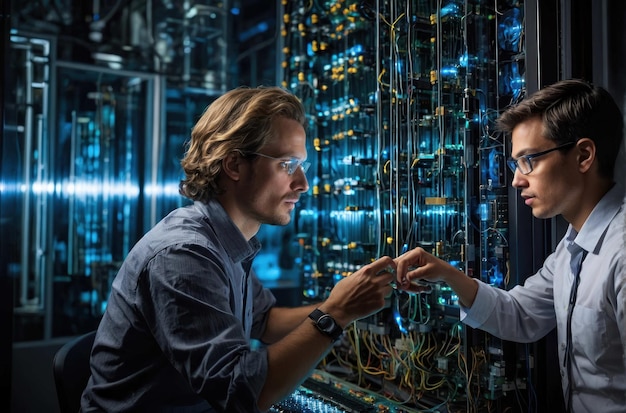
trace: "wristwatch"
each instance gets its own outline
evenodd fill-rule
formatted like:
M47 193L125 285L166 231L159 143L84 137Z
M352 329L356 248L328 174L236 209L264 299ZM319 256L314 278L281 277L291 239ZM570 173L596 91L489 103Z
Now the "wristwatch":
M319 331L328 336L335 342L342 334L343 330L330 315L318 309L316 309L310 313L308 317L312 319L315 325L319 330Z

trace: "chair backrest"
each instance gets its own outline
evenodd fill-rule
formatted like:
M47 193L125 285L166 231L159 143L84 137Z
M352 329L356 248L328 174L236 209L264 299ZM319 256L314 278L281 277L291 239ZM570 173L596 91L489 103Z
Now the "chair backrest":
M80 409L80 402L81 396L90 376L90 356L96 332L93 331L72 339L63 345L55 354L53 361L53 372L56 388L58 401L61 413L77 413Z

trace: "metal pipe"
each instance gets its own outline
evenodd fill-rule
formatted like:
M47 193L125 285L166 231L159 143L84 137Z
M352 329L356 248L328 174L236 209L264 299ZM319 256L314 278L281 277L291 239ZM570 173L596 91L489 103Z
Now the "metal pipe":
M70 163L69 168L68 185L73 188L70 193L68 205L68 275L72 275L76 273L76 268L74 268L75 260L76 260L75 255L76 246L74 244L75 240L74 235L76 231L74 218L75 214L76 194L76 174L75 161L78 142L77 143L78 135L77 130L78 124L76 111L72 111L71 115L70 152Z
M25 110L24 131L23 172L22 176L23 184L22 213L22 226L21 269L20 286L21 284L19 304L26 307L29 303L28 291L29 287L29 276L31 269L30 257L31 233L31 156L33 149L33 129L32 125L33 119L33 100L32 83L33 79L32 56L32 51L29 47L25 52L25 60L24 64L25 76Z
M376 113L377 131L376 129L378 154L377 159L377 169L379 175L381 172L381 158L383 137L382 136L383 131L382 122L382 93L380 85L380 82L376 82L376 90L375 94L376 98ZM376 0L376 34L375 38L376 62L376 71L377 77L381 72L381 33L380 29L381 21L379 10L380 10L380 0ZM377 256L381 256L385 242L383 238L384 214L384 210L381 205L381 185L377 185L376 194L379 213L378 224L378 230L377 239L379 240L378 247Z
M35 262L33 303L36 303L38 310L43 310L45 302L45 291L47 252L47 222L50 222L47 218L48 205L47 200L47 166L49 161L48 152L45 147L44 136L44 116L41 114L37 114L37 146L36 181L40 187L36 197L37 203L36 207L35 248Z
M147 229L155 225L159 217L158 213L158 196L161 191L158 191L160 166L159 159L161 152L161 146L165 144L162 133L165 129L165 102L166 78L160 75L155 78L153 83L154 87L154 96L148 96L154 104L153 112L155 115L149 118L153 122L147 125L152 132L147 136L153 136L152 142L150 142L150 174L149 172L151 190L149 196L150 207L149 214L149 221L146 225Z

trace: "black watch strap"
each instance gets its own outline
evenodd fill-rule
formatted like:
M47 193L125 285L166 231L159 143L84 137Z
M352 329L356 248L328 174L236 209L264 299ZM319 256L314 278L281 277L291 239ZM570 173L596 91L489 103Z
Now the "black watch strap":
M342 334L343 330L332 317L328 314L318 309L315 309L310 313L308 317L312 319L315 325L319 331L328 336L335 342Z

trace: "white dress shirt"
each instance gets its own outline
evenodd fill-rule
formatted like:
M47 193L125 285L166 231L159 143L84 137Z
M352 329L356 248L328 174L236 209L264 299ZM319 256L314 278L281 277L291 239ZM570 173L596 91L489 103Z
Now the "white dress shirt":
M578 233L570 226L565 235L537 273L509 291L492 287L480 281L477 295L471 309L461 308L461 321L474 328L479 328L505 340L521 342L533 342L543 337L556 326L563 391L567 395L568 380L572 380L572 412L626 413L626 209L623 198L624 189L616 184L598 203ZM580 273L580 283L571 322L572 342L572 378L568 377L564 362L566 343L568 304L572 282L576 272L580 249L587 251Z

